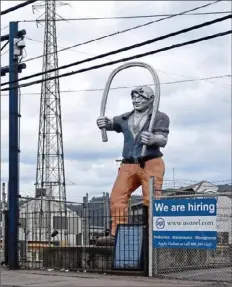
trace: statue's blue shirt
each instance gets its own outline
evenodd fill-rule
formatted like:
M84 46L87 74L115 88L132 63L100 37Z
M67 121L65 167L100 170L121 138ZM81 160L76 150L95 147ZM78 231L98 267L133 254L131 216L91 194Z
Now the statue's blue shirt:
M141 141L141 133L144 131L148 131L152 114L151 112L149 113L146 121L143 127L139 133L134 137L130 129L128 122L130 117L134 111L132 111L113 118L113 130L119 133L123 133L124 137L124 145L122 154L123 158L137 158L141 157L141 154L143 145ZM169 117L164 113L157 111L152 132L154 133L161 134L167 136L169 132ZM155 158L163 156L162 152L160 151L160 147L155 145L150 145L152 146L147 146L147 148L145 156L151 156Z

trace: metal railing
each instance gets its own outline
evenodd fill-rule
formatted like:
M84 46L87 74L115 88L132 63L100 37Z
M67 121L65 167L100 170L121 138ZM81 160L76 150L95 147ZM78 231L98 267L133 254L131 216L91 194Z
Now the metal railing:
M138 272L142 275L147 274L147 266L144 259L147 254L145 240L148 241L148 237L145 231L148 230L147 208L128 210L123 214L117 215L117 222L123 222L127 225L135 228L129 238L126 234L126 230L117 244L121 244L117 248L119 253L124 253L123 257L115 252L116 249L114 240L109 240L109 234L113 217L108 215L108 211L103 211L101 208L97 209L91 209L91 205L82 204L78 203L66 204L67 210L60 209L61 205L50 199L48 203L45 200L41 210L40 199L35 198L26 201L20 206L19 227L19 248L18 257L20 267L24 269L32 269L68 271L83 271L108 273L117 272ZM142 228L143 232L142 245L138 238L138 225ZM142 246L142 259L138 265L138 253ZM118 268L114 266L116 261L121 266L127 266L127 268ZM98 244L99 238L105 237L105 243ZM124 235L124 243L122 244L122 237ZM4 247L7 248L7 243Z

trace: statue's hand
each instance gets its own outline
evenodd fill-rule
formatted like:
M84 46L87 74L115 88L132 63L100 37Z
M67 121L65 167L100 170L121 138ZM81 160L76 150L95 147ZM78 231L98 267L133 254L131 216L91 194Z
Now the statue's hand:
M97 125L99 128L100 129L106 128L110 121L110 119L108 117L104 116L103 117L99 117L97 120Z
M153 137L154 137L153 133L145 131L143 133L142 131L141 138L141 142L146 145L151 145L153 141Z

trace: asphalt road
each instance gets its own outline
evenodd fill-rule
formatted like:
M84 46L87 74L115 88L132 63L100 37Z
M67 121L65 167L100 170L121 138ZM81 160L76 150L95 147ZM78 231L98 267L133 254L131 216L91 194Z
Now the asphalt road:
M38 272L26 270L22 271L12 271L1 269L1 281L2 287L33 287L31 286L38 287L61 287L96 286L114 286L127 287L125 286L134 287L141 286L164 287L223 287L227 285L216 285L212 283L202 282L197 281L171 280L151 278L138 277L101 275L84 273L80 274L75 273L47 272Z
M28 271L23 270L17 271L11 271L1 268L1 286L11 287L12 286L16 287L27 286L31 284L36 287L53 286L64 286L68 287L75 286L131 286L135 287L137 286L170 287L189 286L193 287L208 286L222 287L227 286L231 286L232 278L231 268L229 268L213 269L191 270L180 272L176 272L165 274L163 274L164 280L152 278L141 278L131 277L130 279L126 277L103 275L96 275L85 273L77 273L66 273L56 272L36 271L32 270ZM0 253L0 260L4 259L0 251Z

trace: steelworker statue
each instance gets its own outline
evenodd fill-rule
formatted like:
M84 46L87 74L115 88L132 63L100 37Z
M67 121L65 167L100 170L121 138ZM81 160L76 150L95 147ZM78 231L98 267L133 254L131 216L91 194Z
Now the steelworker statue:
M162 158L163 155L160 149L165 147L168 141L169 127L169 117L161 111L157 110L154 121L152 132L148 132L153 110L153 102L155 98L153 90L147 86L142 86L131 90L131 100L134 107L132 111L116 116L111 119L103 115L97 119L97 126L101 129L105 129L108 131L114 131L118 133L123 133L124 137L124 145L122 154L123 158L119 170L117 177L114 184L110 198L110 206L112 221L111 230L108 235L98 239L96 245L113 245L117 224L123 224L127 223L128 209L128 202L131 195L138 187L142 186L144 206L149 204L149 177L155 176L155 198L162 195L162 189L163 179L165 172L165 164ZM141 156L143 145L147 145L145 155Z

